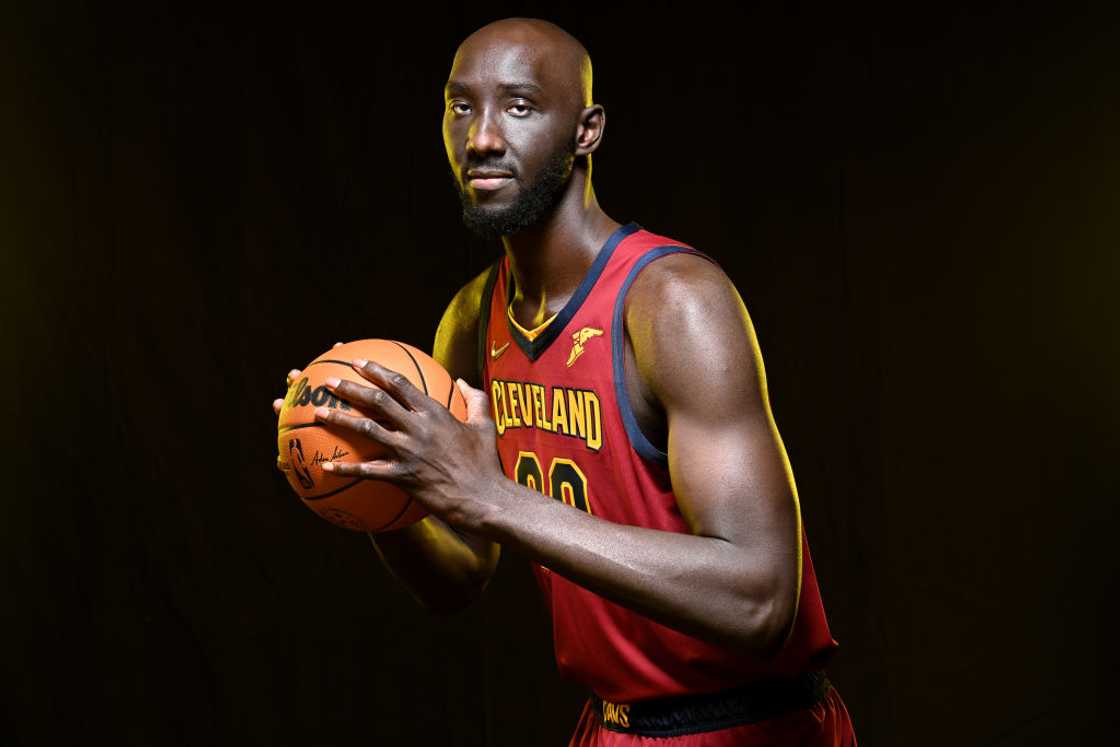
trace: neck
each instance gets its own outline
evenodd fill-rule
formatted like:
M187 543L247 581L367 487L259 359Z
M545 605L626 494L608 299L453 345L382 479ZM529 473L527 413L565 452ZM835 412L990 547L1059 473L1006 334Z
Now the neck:
M605 214L597 203L588 172L582 168L575 168L567 189L552 214L539 225L501 239L517 286L511 303L517 322L531 329L563 308L586 274L607 238L621 225Z

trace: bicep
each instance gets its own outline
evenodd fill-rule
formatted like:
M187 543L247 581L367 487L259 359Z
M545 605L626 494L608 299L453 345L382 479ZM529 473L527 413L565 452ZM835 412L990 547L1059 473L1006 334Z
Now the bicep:
M698 409L691 411L678 408L669 412L669 468L672 487L682 514L694 534L716 537L745 546L758 541L771 546L795 539L796 507L790 475L774 430L761 418L742 411L720 415Z
M664 411L668 427L668 453L671 484L683 516L694 534L723 539L752 557L752 565L766 570L777 584L796 586L800 573L800 521L793 478L769 405L761 355L746 307L729 278L718 267L701 258L667 257L659 261L672 263L633 289L639 293L627 314L635 321L631 335L640 374Z
M474 388L482 385L478 368L478 348L479 320L482 295L490 269L489 267L458 291L445 310L438 325L433 346L433 358L445 368L453 379L461 378ZM448 534L458 537L472 552L477 562L477 572L479 576L487 579L492 575L500 556L500 548L497 544L465 532L458 531L433 515L429 515L425 521L437 526Z
M433 347L433 358L443 366L453 378L462 378L470 385L476 387L480 386L478 366L478 343L481 296L490 267L486 269L459 290L444 311L436 331Z
M470 329L456 313L453 308L449 307L438 326L433 346L433 357L453 378L462 378L476 388L479 384L478 379L476 345Z

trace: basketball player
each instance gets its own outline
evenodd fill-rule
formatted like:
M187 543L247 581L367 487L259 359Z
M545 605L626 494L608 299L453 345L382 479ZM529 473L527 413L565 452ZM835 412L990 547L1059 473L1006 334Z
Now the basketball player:
M611 218L599 207L591 182L591 155L602 143L606 112L592 101L592 68L586 49L562 29L539 19L510 18L489 24L468 37L457 51L445 90L444 143L469 229L502 240L503 256L456 293L436 332L434 356L457 380L468 402L469 420L464 424L402 376L371 361L353 362L370 386L327 380L337 395L380 417L377 421L320 407L318 420L354 430L389 449L388 457L365 463L325 463L334 473L392 481L432 511L425 520L399 531L370 535L380 556L423 605L434 610L455 610L479 596L491 576L503 545L527 554L552 612L558 668L591 692L571 740L572 745L631 745L656 736L666 745L856 745L846 707L822 670L837 645L829 631L801 522L794 480L768 404L762 358L744 304L727 276L712 259L689 245Z

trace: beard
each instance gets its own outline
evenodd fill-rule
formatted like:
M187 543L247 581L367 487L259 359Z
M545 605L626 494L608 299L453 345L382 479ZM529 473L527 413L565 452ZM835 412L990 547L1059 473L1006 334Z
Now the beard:
M512 203L499 207L475 204L471 196L452 171L452 178L460 197L463 223L472 233L485 240L491 240L510 235L540 224L550 215L562 196L570 178L575 149L575 141L567 141L552 154L537 179L522 189Z

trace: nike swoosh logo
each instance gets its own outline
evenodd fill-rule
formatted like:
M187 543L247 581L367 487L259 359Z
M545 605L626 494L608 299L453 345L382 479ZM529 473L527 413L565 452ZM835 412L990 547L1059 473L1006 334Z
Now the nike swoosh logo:
M494 348L494 342L492 342L491 353L492 359L496 359L502 355L511 343L509 341L499 348Z

